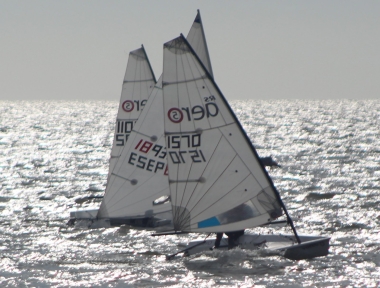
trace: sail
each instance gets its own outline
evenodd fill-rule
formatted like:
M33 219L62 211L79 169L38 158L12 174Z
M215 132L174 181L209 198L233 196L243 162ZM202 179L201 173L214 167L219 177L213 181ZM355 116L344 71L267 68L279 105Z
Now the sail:
M203 64L204 65L211 76L214 77L213 74L209 53L205 36L204 29L202 22L201 15L200 17L200 12L198 9L197 14L197 15L189 32L186 38L189 43L200 59Z
M166 155L165 140L162 132L163 128L162 97L161 81L159 80L152 93L139 119L136 123L134 129L130 134L128 141L109 178L105 195L98 213L98 218L103 218L107 217L114 218L150 217L162 212L170 211L171 207L170 202L168 202L169 192L167 177Z
M116 120L115 131L111 155L109 171L109 175L111 174L119 156L120 156L135 123L139 117L142 110L146 103L148 98L151 93L156 82L156 80L149 61L143 46L142 47L130 52L123 82L122 91Z
M230 107L211 76L185 38L182 36L164 44L163 87L165 135L167 151L169 181L174 227L176 231L197 232L219 232L234 231L257 226L268 222L282 215L281 200L271 180L263 167L253 146Z
M119 217L130 218L139 216L142 217L150 217L164 212L171 211L170 194L167 175L166 152L164 132L164 119L162 85L161 77L154 88L140 115L139 119L135 124L129 136L128 142L123 149L122 154L117 159L109 176L105 195L98 213L98 218L115 218ZM199 10L189 33L191 43L195 44L199 53L209 58ZM210 70L211 72L211 63L207 62Z

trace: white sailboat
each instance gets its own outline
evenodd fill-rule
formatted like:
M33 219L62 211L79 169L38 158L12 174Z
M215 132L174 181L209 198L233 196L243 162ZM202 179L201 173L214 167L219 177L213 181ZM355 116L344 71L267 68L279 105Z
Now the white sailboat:
M124 150L127 145L127 141L135 124L139 117L156 83L155 77L143 45L142 44L141 48L131 51L129 55L127 66L123 81L121 94L118 111L116 119L114 137L109 164L109 170L107 180L107 186L106 191L112 187L109 184L112 174L119 159L122 155ZM109 219L104 219L100 221L96 221L99 207L98 208L78 209L70 212L70 219L68 224L72 225L78 220L91 220L89 225L93 228L101 227L110 225Z
M171 221L171 209L167 176L166 153L163 124L164 118L163 112L162 85L161 77L154 86L146 79L154 79L150 64L143 47L132 52L129 59L125 78L112 150L106 191L103 200L99 209L73 211L70 218L73 223L77 219L90 219L90 227L94 228L114 225L127 224L146 227L168 225ZM197 53L212 76L212 69L199 10L187 37L188 41L195 47ZM137 53L145 56L144 61L138 64L148 66L143 69L137 67L135 57ZM148 84L143 88L135 89L136 86ZM151 76L140 73L143 72L151 72ZM120 129L129 134L120 134ZM139 113L132 108L140 108ZM142 61L142 56L137 60ZM141 113L141 107L145 108Z
M317 236L298 236L292 221L280 196L246 133L210 74L188 41L182 36L164 44L163 89L165 138L167 150L168 171L171 203L173 216L174 233L192 232L205 233L236 231L259 226L270 223L285 213L287 220L294 232L293 236L269 235L265 238L258 235L243 235L239 240L242 247L251 248L264 243L268 246L270 241L276 249L285 249L287 257L293 259L301 259L327 255L329 238ZM189 254L211 248L215 240L191 242L185 252Z
M160 78L154 88L139 118L129 136L128 143L124 146L121 154L116 159L116 164L109 168L112 172L109 176L105 195L97 215L97 219L109 219L111 225L126 224L143 227L156 227L170 224L172 217L166 159L167 158L164 131L164 119L162 85L162 78ZM212 68L199 9L187 38L210 75L212 76Z

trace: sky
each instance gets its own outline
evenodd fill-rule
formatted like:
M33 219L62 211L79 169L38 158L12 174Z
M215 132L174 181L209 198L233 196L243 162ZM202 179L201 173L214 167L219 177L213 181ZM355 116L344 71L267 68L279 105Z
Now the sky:
M129 52L138 48L143 44L157 78L162 74L163 43L177 37L182 33L186 36L199 9L200 9L216 83L228 100L265 99L380 99L380 1L324 0L313 1L301 0L248 1L204 0L181 1L177 0L103 0L0 0L0 100L119 100Z

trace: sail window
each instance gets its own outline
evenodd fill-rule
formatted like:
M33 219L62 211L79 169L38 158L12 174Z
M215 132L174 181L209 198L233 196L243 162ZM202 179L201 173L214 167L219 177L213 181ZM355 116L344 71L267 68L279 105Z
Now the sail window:
M259 203L263 206L270 216L271 216L272 220L276 219L282 215L282 212L281 207L276 198L270 194L270 191L265 191L270 189L267 188L263 190L262 191L262 192L258 194L257 198Z
M256 208L251 201L247 202L239 205L234 208L227 211L216 216L199 222L198 224L198 228L203 228L222 225L241 221L249 219L260 215L259 211Z
M171 202L170 201L170 196L165 195L163 196L162 196L153 201L153 205L161 205L167 203Z

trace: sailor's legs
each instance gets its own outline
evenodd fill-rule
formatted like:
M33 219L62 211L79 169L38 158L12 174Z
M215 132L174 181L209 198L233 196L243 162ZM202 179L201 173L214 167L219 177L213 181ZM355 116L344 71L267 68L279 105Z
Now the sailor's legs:
M238 246L238 240L240 237L240 236L244 235L244 230L240 230L242 231L238 231L226 233L228 237L228 249L232 249L237 246Z
M220 244L223 234L224 233L217 233L217 236L215 242L215 248L219 248Z

